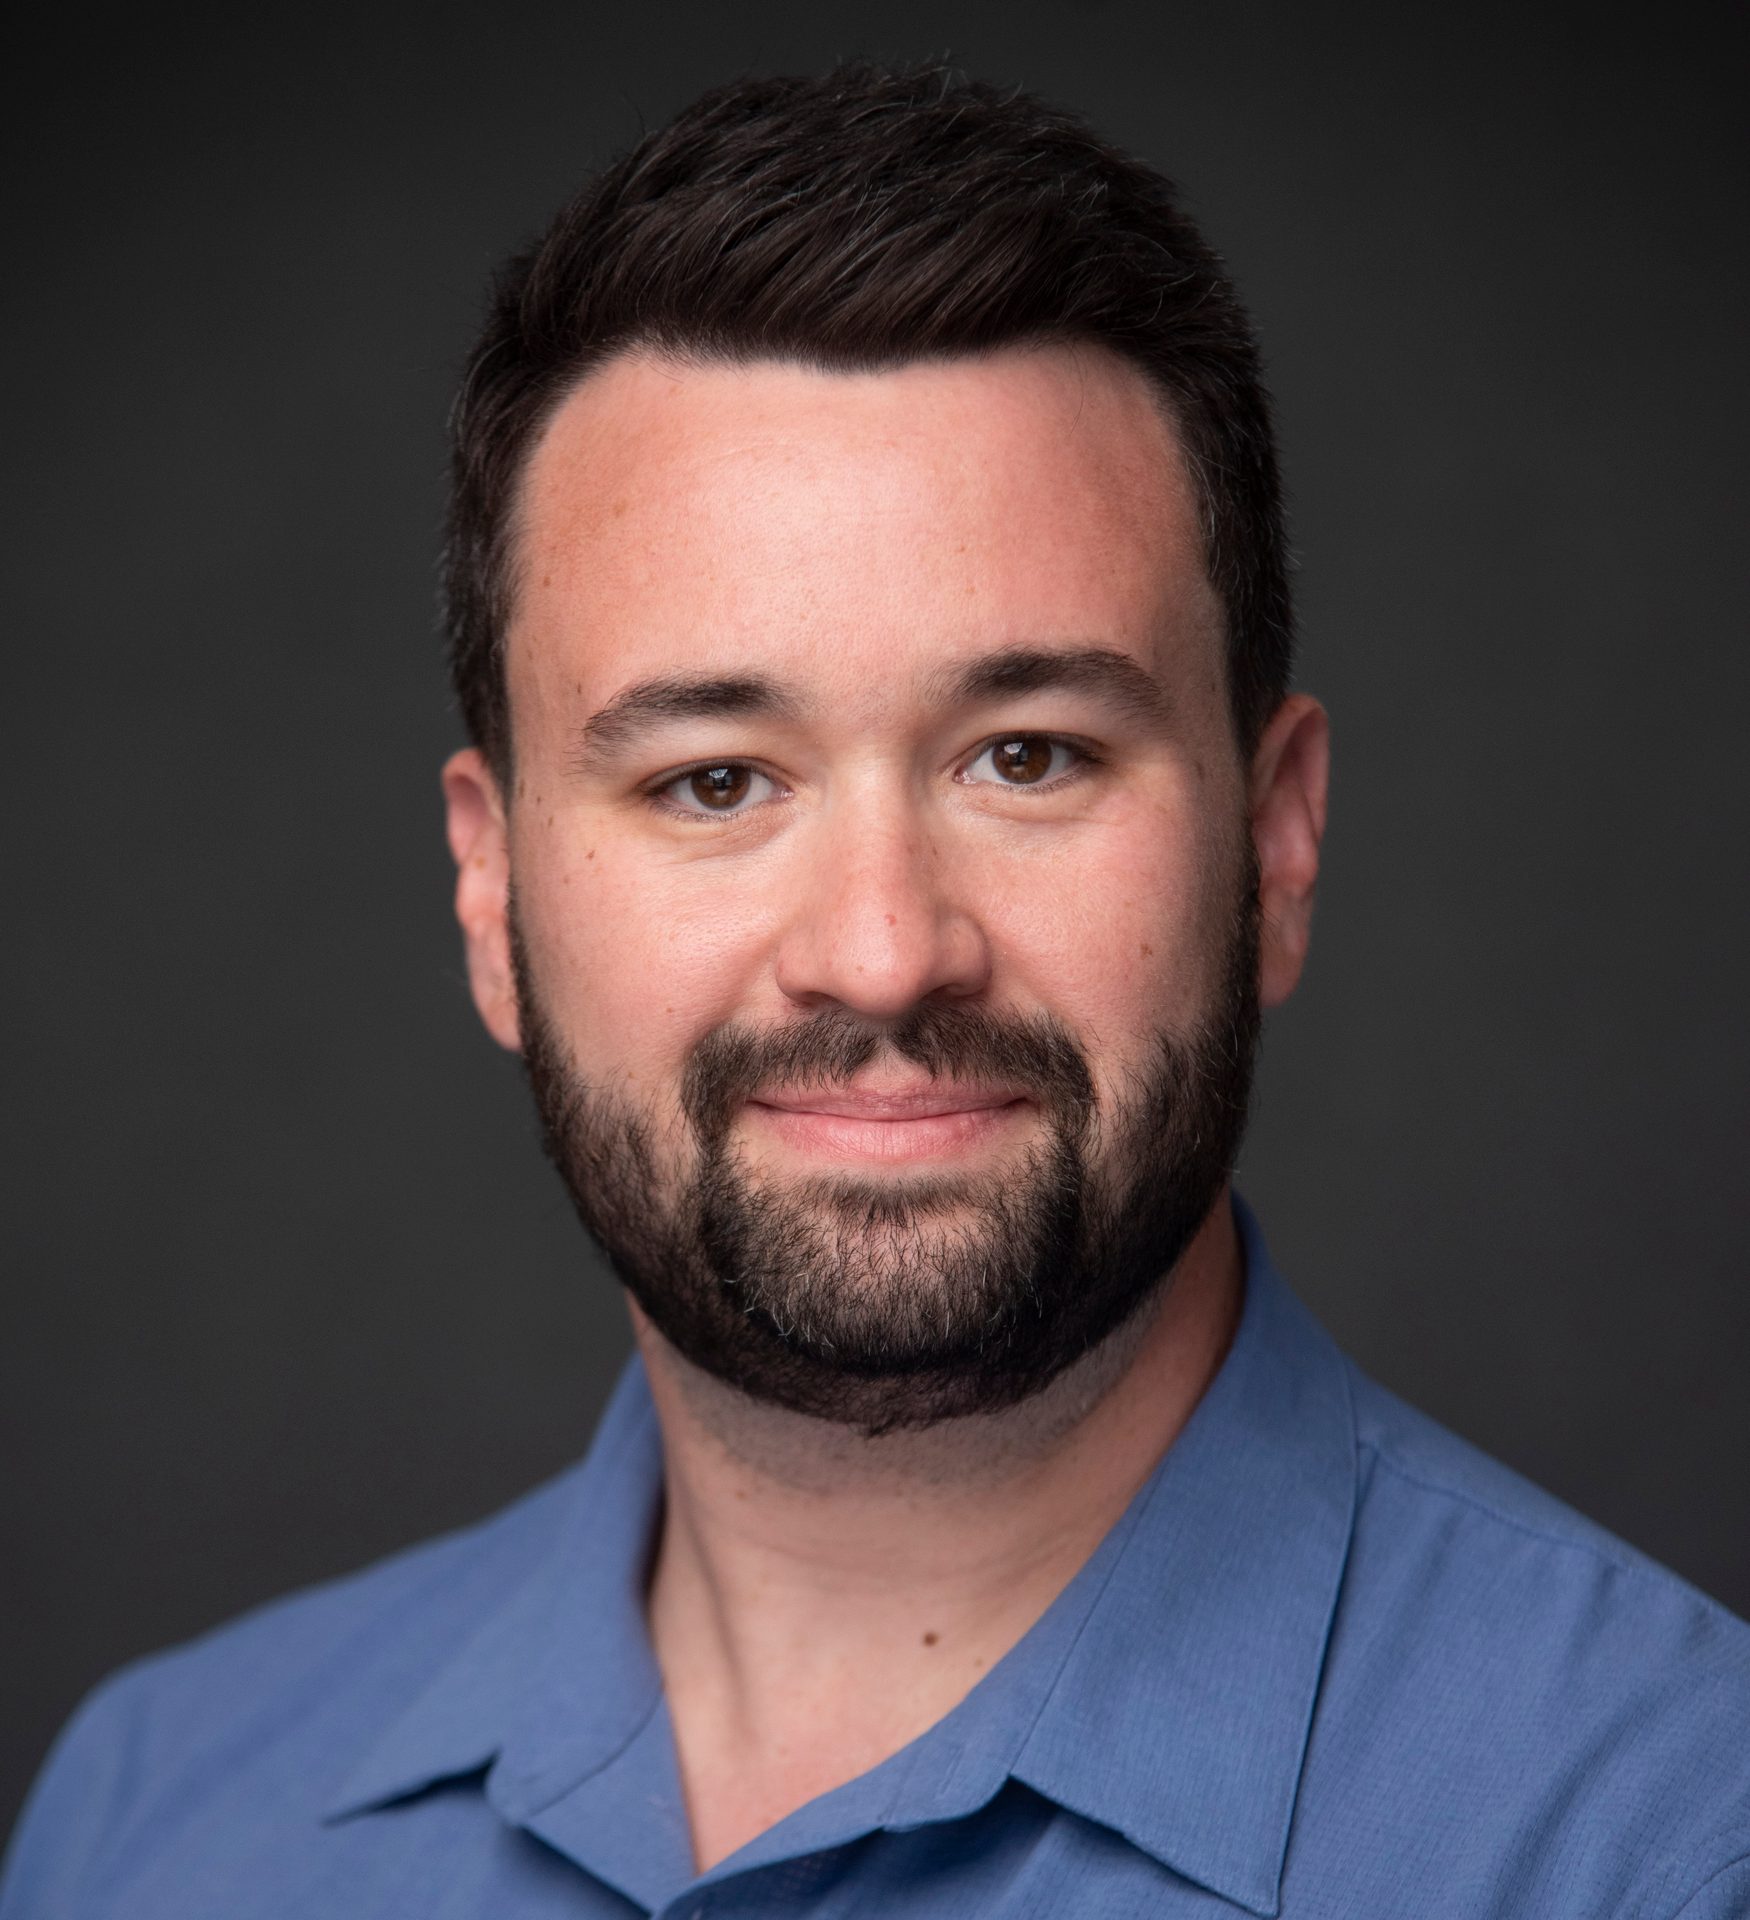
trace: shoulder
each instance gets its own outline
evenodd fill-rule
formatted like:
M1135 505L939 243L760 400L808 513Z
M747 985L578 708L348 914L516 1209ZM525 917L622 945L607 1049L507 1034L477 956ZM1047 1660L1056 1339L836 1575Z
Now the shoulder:
M1331 1643L1324 1749L1390 1800L1413 1777L1429 1782L1440 1817L1498 1833L1500 1848L1595 1887L1576 1910L1675 1912L1709 1873L1750 1852L1750 1626L1670 1572L1351 1369L1358 1453L1356 1522Z
M3 1915L61 1911L72 1895L58 1880L89 1866L97 1836L113 1844L140 1818L164 1819L174 1804L201 1799L200 1774L212 1781L266 1753L284 1754L288 1772L308 1771L307 1792L318 1798L336 1784L311 1757L346 1753L410 1695L449 1651L465 1643L521 1588L550 1546L568 1492L578 1476L575 1467L479 1523L409 1548L353 1573L275 1600L187 1642L119 1668L89 1695L65 1726L35 1783L8 1854L0 1904Z
M1643 1667L1668 1668L1672 1676L1717 1667L1723 1675L1750 1683L1750 1626L1674 1573L1375 1383L1350 1365L1358 1451L1356 1545L1375 1564L1397 1563L1401 1576L1435 1580L1435 1591L1464 1600L1494 1632L1519 1623L1508 1643L1522 1653L1548 1659L1553 1651L1538 1631L1572 1615L1579 1646L1613 1632L1632 1631L1643 1650Z
M143 1733L157 1723L176 1741L248 1715L251 1735L264 1739L311 1703L345 1691L368 1719L381 1697L394 1698L479 1627L527 1578L549 1549L566 1495L578 1475L574 1467L480 1522L412 1546L350 1574L278 1598L177 1647L154 1654L118 1671L93 1698L144 1717Z

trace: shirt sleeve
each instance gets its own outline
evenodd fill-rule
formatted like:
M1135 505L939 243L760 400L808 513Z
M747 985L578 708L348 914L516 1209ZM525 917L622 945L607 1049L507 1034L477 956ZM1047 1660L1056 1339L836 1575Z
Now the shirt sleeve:
M77 1709L56 1740L28 1796L0 1868L0 1920L74 1920L82 1911L81 1890L103 1842L113 1835L132 1790L134 1740L131 1691L120 1674L98 1686Z

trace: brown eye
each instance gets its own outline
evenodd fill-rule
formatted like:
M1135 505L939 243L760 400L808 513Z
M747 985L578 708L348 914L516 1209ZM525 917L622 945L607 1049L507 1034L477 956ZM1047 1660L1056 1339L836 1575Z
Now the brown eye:
M649 796L662 811L694 818L739 819L750 815L767 802L787 797L786 791L772 777L744 763L725 762L705 765L673 776L651 791Z
M742 765L699 768L687 777L687 786L691 795L703 807L713 811L730 811L743 800L751 787L752 779L751 771Z
M1016 735L985 746L957 777L969 785L1005 785L1020 789L1053 790L1078 778L1089 766L1096 764L1097 756L1076 744L1048 735Z
M1004 780L1014 784L1032 784L1045 777L1051 768L1053 757L1053 743L1036 735L997 744L991 750L993 765Z

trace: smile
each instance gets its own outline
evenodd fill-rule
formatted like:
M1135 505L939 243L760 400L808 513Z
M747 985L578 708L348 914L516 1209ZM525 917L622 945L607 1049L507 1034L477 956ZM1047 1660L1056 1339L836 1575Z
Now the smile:
M937 1084L914 1090L867 1088L772 1093L748 1102L745 1111L756 1126L783 1145L812 1159L901 1163L962 1157L1009 1131L1031 1102L1006 1090L943 1087Z

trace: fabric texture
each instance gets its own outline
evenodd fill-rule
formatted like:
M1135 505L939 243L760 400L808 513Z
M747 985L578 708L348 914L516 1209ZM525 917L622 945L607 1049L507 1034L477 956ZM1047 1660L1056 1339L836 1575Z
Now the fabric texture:
M1235 1345L1183 1433L1085 1567L1015 1649L942 1721L882 1765L800 1809L705 1875L694 1872L669 1720L640 1605L660 1497L661 1441L641 1368L628 1367L585 1462L482 1524L261 1610L187 1646L133 1665L99 1687L63 1732L26 1807L0 1883L0 1920L307 1920L775 1916L1216 1916L1743 1920L1750 1912L1750 1626L1385 1393L1349 1364L1274 1272L1255 1218L1236 1200L1248 1272Z

